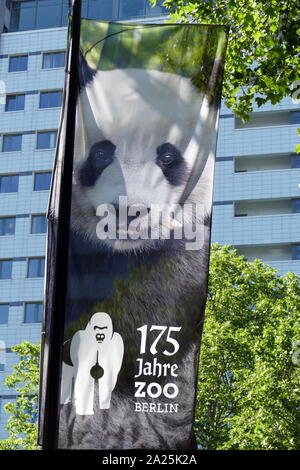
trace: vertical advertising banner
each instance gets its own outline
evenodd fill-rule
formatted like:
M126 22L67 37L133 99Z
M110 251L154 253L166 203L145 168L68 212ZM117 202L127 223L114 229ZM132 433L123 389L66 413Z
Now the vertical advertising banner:
M78 73L78 84L71 206L66 300L60 383L60 403L58 411L58 449L195 449L193 432L200 342L207 291L211 213L216 142L227 31L223 26L187 24L122 24L81 19ZM60 223L57 203L66 147L64 117L68 96L66 96L57 151L49 214L49 228L44 329L43 373L45 378L49 353L47 335L52 319L60 314L51 303L53 276L53 254L55 250L55 229ZM47 413L47 403L42 401L47 385L44 379L41 383L41 407L40 435L43 436L43 420Z

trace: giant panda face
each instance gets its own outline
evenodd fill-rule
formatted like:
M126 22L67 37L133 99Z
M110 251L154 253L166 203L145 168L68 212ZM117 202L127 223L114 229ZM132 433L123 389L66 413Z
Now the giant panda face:
M93 71L89 80L81 90L78 101L77 116L77 133L75 143L75 167L72 209L72 221L74 228L100 246L124 252L141 250L154 248L163 242L159 223L151 227L152 233L156 233L155 240L139 238L133 241L131 238L98 240L95 230L100 219L96 213L99 206L108 204L116 209L117 218L120 210L120 197L126 197L127 207L142 207L147 208L138 227L141 233L148 231L152 204L170 205L179 203L182 194L188 180L196 158L201 136L201 114L206 112L202 97L188 79L178 75L151 70L133 69L116 69L111 71ZM129 227L119 227L117 221L117 234L126 231Z

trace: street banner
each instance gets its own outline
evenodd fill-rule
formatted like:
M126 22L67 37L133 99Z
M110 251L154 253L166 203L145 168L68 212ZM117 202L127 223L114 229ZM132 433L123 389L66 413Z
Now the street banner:
M196 401L198 362L207 290L214 165L225 52L228 32L225 26L193 24L125 24L81 19L79 45L76 70L70 70L70 59L66 68L66 87L75 75L77 85L73 136L67 133L66 114L71 97L66 88L58 141L50 201L44 320L40 409L40 444L45 440L45 419L57 418L57 449L194 449L196 445L193 431ZM56 410L47 408L47 396L51 396L48 375L57 373L59 384L59 402ZM60 287L55 284L63 256L67 256L66 289L59 293L62 307L58 308L54 300ZM69 145L73 147L72 180L69 188L62 182ZM60 256L56 255L57 231L64 222L64 235L68 241L68 251ZM68 220L62 218L62 190L70 193L70 212ZM61 320L63 329L61 344L51 333L52 323ZM50 364L54 352L59 350L61 360L56 371Z

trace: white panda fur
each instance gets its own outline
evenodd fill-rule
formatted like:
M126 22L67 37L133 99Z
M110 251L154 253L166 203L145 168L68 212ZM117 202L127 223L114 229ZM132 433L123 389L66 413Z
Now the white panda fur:
M210 213L213 157L206 146L211 145L210 134L214 125L214 116L209 116L207 102L192 83L190 79L174 74L151 70L127 69L108 71L97 71L93 79L81 92L79 97L77 129L84 131L77 133L75 143L75 159L77 170L87 157L92 145L104 139L111 141L116 147L113 162L105 169L92 187L83 187L78 180L78 174L75 168L71 219L73 228L94 243L103 244L116 251L141 251L153 248L162 243L151 240L98 240L96 233L96 227L99 219L96 215L96 208L102 203L118 204L119 196L127 196L128 205L141 204L149 208L151 204L178 204L197 159L207 159L204 169L196 187L184 202L203 204L206 215ZM181 184L172 185L167 180L156 162L156 148L167 142L180 150L186 169Z

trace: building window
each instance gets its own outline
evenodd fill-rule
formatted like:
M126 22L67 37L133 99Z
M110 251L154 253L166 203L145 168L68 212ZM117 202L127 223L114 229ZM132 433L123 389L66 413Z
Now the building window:
M50 172L46 172L42 173L36 173L34 177L34 191L41 191L48 190L50 189L51 179L52 173Z
M282 126L291 124L291 115L290 111L267 111L265 112L261 111L259 112L254 112L249 114L249 120L245 122L240 117L235 117L235 129L246 129L260 127L265 127Z
M9 305L10 304L0 304L0 324L6 324L8 323Z
M29 30L34 29L35 25L35 1L25 1L23 2L12 2L11 16L10 23L10 31Z
M45 215L33 215L31 221L31 234L37 234L46 233L47 231L47 219Z
M41 0L37 1L16 1L12 2L10 25L10 31L29 30L35 29L50 28L64 26L67 24L68 4L68 0Z
M30 302L25 304L25 311L24 322L27 323L38 323L42 321L42 302Z
M7 279L11 279L12 273L12 261L11 259L7 259L5 260L0 260L0 279L2 280Z
M120 4L121 8L121 15L122 19L125 19L133 17L140 17L145 15L145 0L121 0Z
M42 258L29 258L28 261L28 268L27 277L30 278L44 277L45 257L40 257Z
M292 245L292 260L300 260L300 244L296 245Z
M147 16L156 16L165 15L169 13L169 9L161 4L165 1L163 0L157 0L156 5L155 7L151 6L149 1L146 1L146 12Z
M6 356L6 346L4 341L2 340L0 340L0 371L4 371L5 370ZM0 325L1 323L1 304L0 306ZM0 400L0 408L1 406L1 398ZM6 324L8 321L2 323Z
M0 193L5 193L18 192L18 186L19 176L17 175L7 175L3 176L0 176Z
M5 112L16 111L20 111L25 109L25 94L14 94L10 95L7 95L6 98Z
M49 92L41 92L40 95L40 102L39 107L42 108L50 108L59 107L61 106L62 98L62 91L51 91Z
M47 28L53 28L67 25L68 7L68 0L33 0L29 1L13 1L11 4L10 31L29 30ZM157 16L167 13L168 10L162 6L163 0L157 0L157 5L152 9L149 0L83 0L81 16L85 18L108 20L116 20L133 17L144 16L145 12L149 16Z
M15 233L15 217L3 217L1 218L0 219L0 236L10 235L14 235Z
M38 132L37 139L37 149L48 149L55 148L56 145L57 131L44 131L42 132Z
M63 50L62 52L58 52L44 53L43 56L43 62L42 67L43 69L60 68L64 67L65 63L65 53Z
M293 200L292 201L292 213L300 213L300 199L295 199Z
M291 111L290 114L290 124L299 124L300 122L300 111Z
M28 67L28 55L20 55L18 56L13 56L9 58L9 72L15 72L22 71L26 71Z
M300 168L300 155L292 155L291 158L291 168Z
M22 134L8 134L10 135L5 135L3 136L2 149L3 152L9 152L20 151L22 147Z

